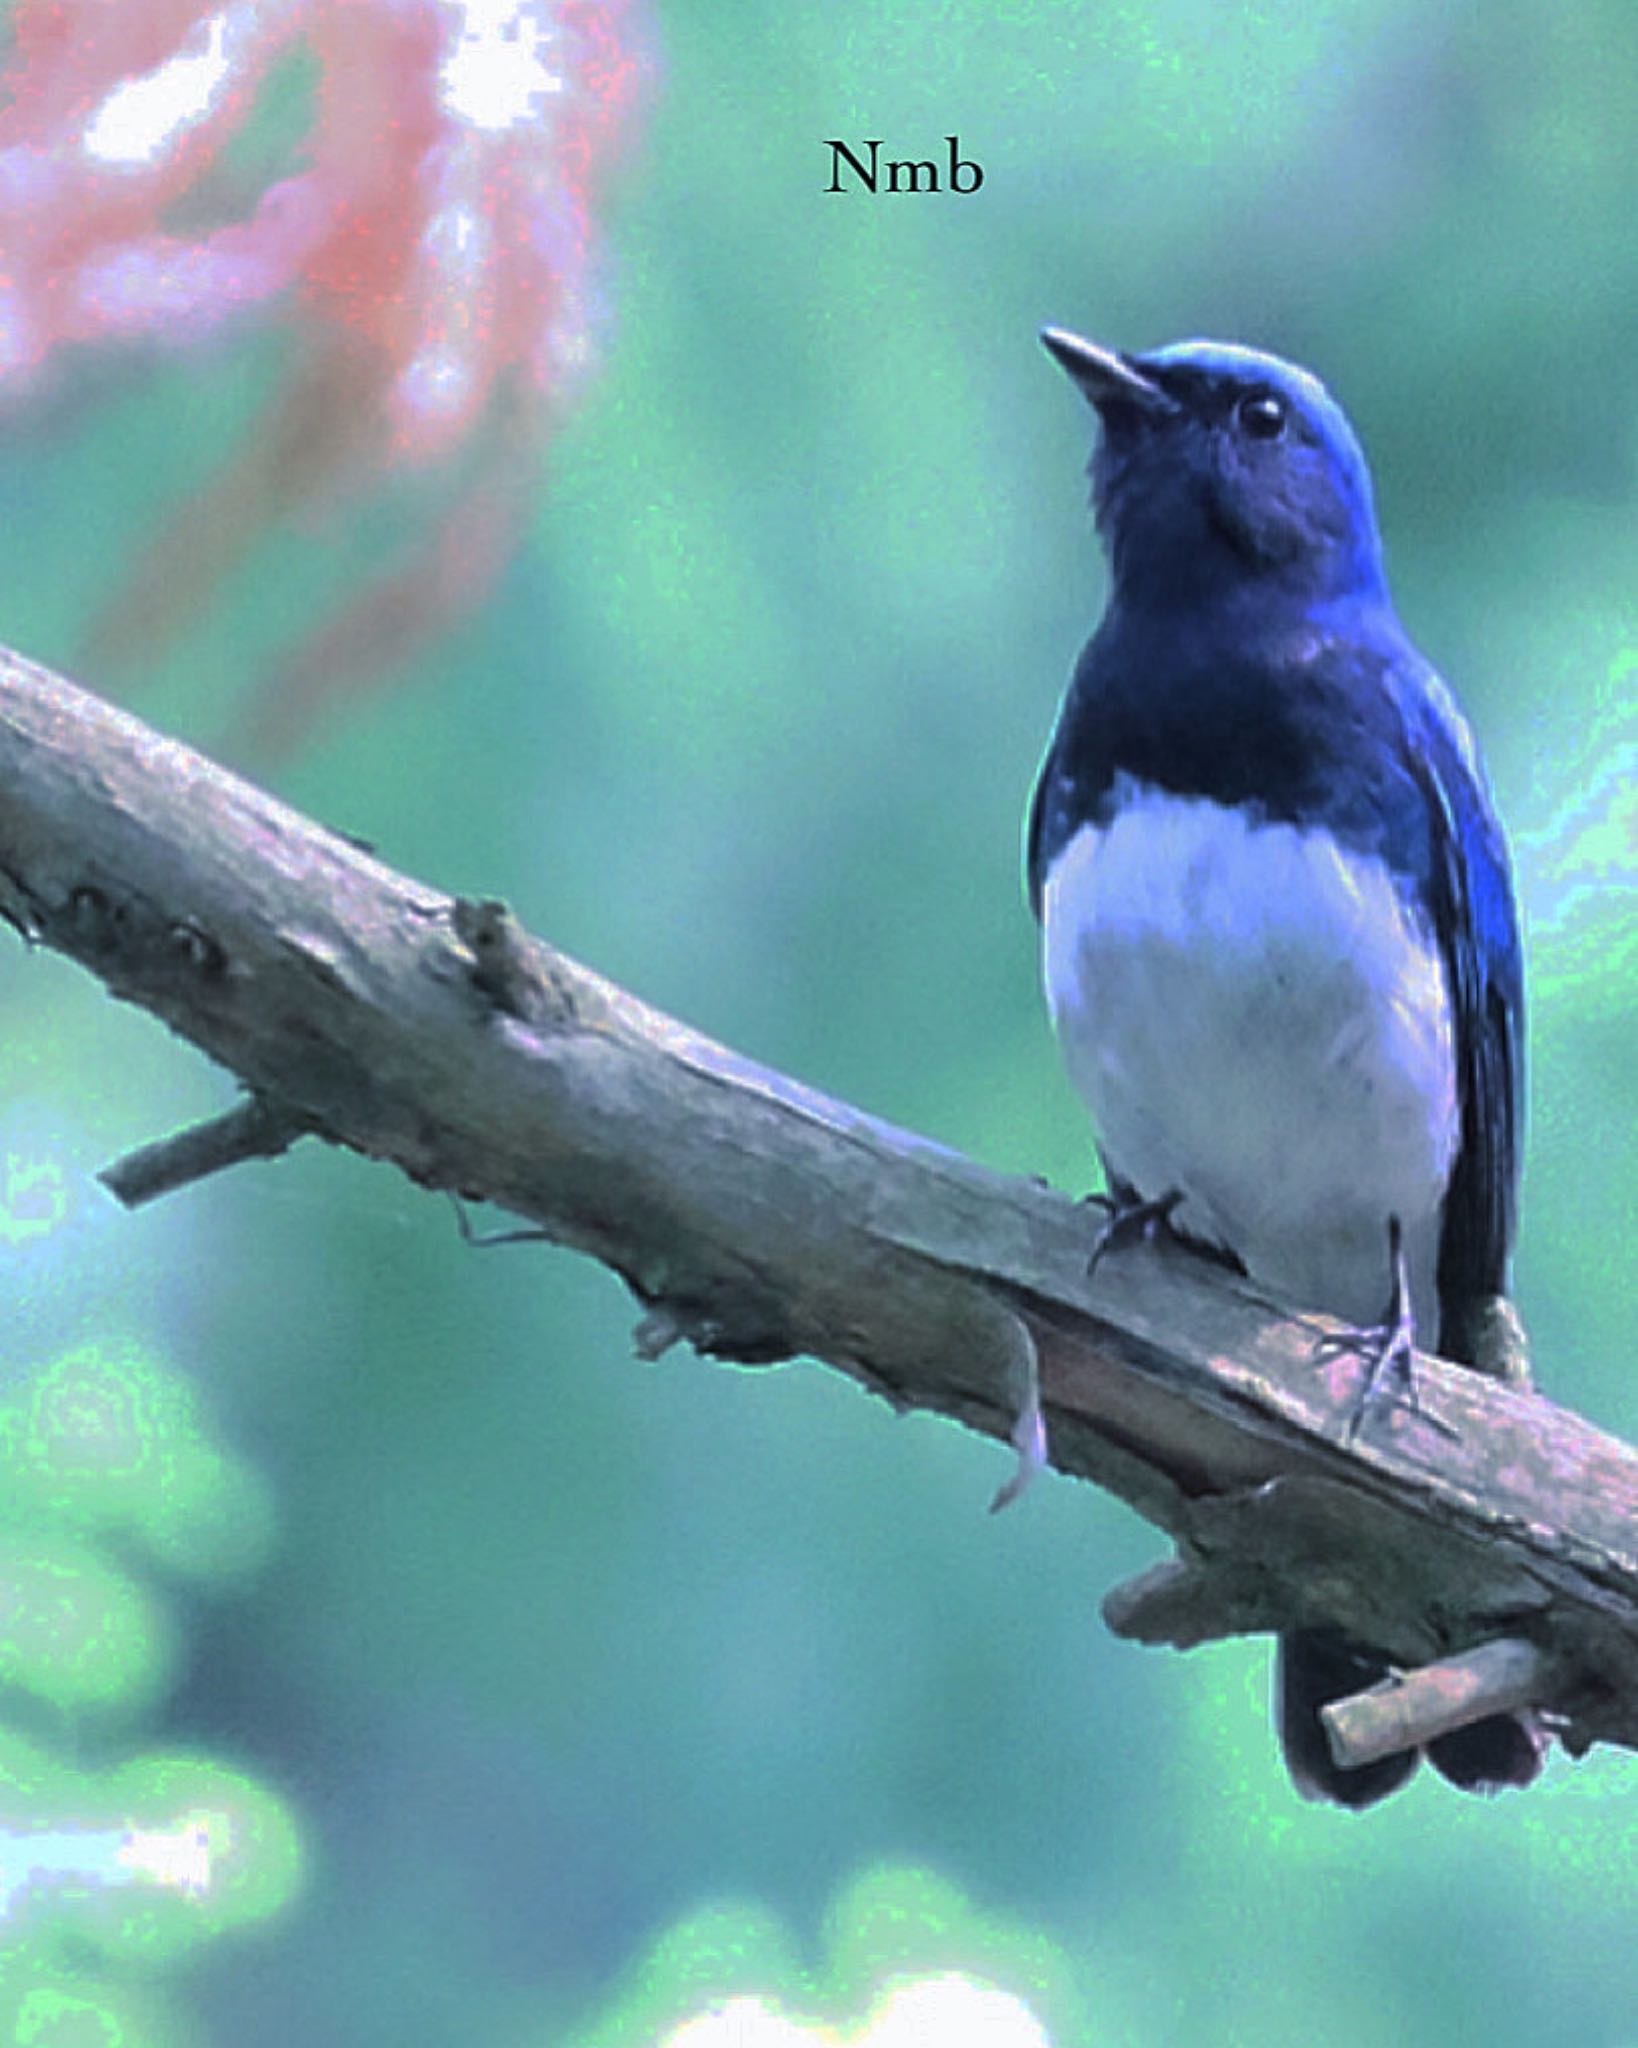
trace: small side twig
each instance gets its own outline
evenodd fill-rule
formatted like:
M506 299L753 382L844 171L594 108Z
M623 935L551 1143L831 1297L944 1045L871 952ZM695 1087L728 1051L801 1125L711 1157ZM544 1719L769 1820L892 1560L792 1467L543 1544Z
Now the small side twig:
M199 1179L252 1159L277 1157L311 1129L310 1124L253 1096L230 1111L132 1151L100 1171L97 1177L125 1207L134 1209Z
M485 1249L522 1243L551 1243L555 1241L549 1231L534 1226L480 1233L474 1226L466 1204L455 1190L445 1190L455 1214L458 1232L463 1242L470 1248Z
M1333 1758L1341 1768L1354 1768L1418 1746L1489 1716L1527 1707L1553 1691L1552 1661L1537 1645L1520 1638L1500 1638L1387 1680L1369 1690L1321 1708L1320 1713Z

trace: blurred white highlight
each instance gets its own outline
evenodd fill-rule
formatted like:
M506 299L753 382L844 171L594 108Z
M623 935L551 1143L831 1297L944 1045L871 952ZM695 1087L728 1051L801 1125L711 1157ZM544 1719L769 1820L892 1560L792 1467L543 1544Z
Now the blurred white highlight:
M230 11L223 11L201 22L176 53L145 75L123 81L113 89L87 123L82 142L86 155L113 166L151 165L183 130L208 115L231 76L237 53L230 48Z
M899 1984L886 1992L859 2027L846 2029L795 2021L759 1997L739 1997L691 2019L665 2037L659 2048L934 2048L1051 2048L1050 2037L1028 2008L1016 1996L954 1972Z
M203 1824L190 1816L170 1830L59 1827L36 1830L0 1829L0 1928L15 1913L24 1894L56 1885L151 1883L198 1897L210 1883L209 1833Z
M453 18L448 51L440 68L441 99L451 115L475 128L495 133L545 119L545 101L565 91L565 77L547 61L546 51L555 39L553 27L535 0L446 0L446 10Z

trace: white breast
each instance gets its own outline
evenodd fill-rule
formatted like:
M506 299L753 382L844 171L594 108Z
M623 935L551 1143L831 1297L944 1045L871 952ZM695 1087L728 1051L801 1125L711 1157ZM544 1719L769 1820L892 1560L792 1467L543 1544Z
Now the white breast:
M1388 1296L1387 1217L1402 1220L1421 1342L1437 1343L1436 1268L1441 1205L1458 1141L1451 1006L1444 968L1426 921L1404 901L1381 862L1342 852L1328 836L1128 782L1111 824L1083 829L1052 866L1042 905L1045 990L1071 1076L1089 1106L1108 1167L1150 1198L1181 1187L1180 1228L1234 1251L1254 1277L1291 1300L1365 1323L1380 1315Z

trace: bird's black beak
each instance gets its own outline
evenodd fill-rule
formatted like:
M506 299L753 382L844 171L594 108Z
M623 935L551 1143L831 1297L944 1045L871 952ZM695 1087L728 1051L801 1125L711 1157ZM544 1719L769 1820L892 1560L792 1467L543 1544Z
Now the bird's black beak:
M1129 356L1090 341L1062 328L1048 325L1041 330L1041 342L1092 404L1100 408L1114 403L1156 413L1176 411L1176 402Z

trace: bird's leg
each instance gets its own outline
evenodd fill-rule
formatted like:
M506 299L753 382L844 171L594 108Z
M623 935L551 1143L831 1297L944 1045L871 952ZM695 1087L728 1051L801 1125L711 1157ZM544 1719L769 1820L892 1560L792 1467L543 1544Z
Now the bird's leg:
M1397 1214L1388 1219L1388 1240L1392 1281L1389 1301L1381 1321L1374 1325L1351 1327L1319 1339L1315 1346L1316 1360L1352 1354L1360 1357L1366 1369L1344 1430L1344 1441L1353 1441L1371 1408L1381 1401L1398 1398L1436 1430L1454 1439L1458 1432L1423 1408L1417 1394L1414 1375L1415 1331L1401 1223Z
M1124 1182L1114 1181L1111 1192L1089 1195L1085 1202L1104 1211L1104 1219L1095 1234L1086 1269L1089 1279L1106 1253L1143 1242L1152 1241L1158 1232L1169 1228L1172 1213L1184 1198L1184 1190L1174 1187L1156 1199L1145 1199Z

